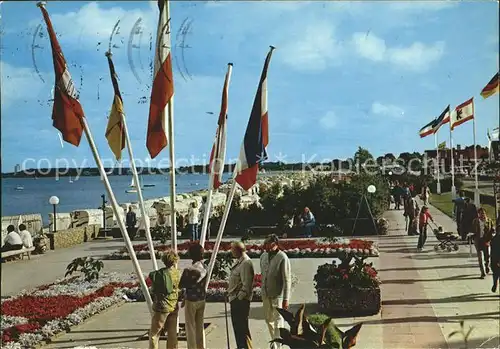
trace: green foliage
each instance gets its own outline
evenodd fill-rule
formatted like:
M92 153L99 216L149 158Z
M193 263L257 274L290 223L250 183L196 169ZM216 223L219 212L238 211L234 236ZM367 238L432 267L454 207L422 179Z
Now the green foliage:
M365 263L365 258L354 257L356 261L351 266L348 261L339 265L334 261L331 263L323 264L318 267L316 275L314 276L315 288L318 289L343 288L376 288L380 283L377 272L372 263Z
M221 254L217 254L212 275L213 279L220 280L225 280L229 277L230 268L233 262L232 254L228 253L223 253ZM204 263L207 268L209 264L210 260L208 258Z
M99 273L104 266L102 261L89 257L79 257L81 258L76 258L67 266L66 270L65 277L72 275L74 272L79 271L85 275L85 281L89 282L93 280L98 280L99 276Z
M169 227L158 225L150 229L151 235L153 240L160 240L161 243L164 244L171 240L171 232Z
M342 343L342 336L332 321L328 326L326 333L325 341L326 347L335 348L340 348L339 344ZM320 328L325 322L330 317L320 313L315 313L317 314L312 314L307 317L311 325L316 328Z
M366 163L369 159L373 159L373 156L368 150L361 147L358 147L358 149L354 155L354 162L355 164L359 164L360 166Z

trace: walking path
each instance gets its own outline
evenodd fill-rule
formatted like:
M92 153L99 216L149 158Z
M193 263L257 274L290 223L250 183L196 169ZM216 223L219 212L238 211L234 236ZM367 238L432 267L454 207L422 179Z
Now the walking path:
M500 299L498 294L491 293L491 277L480 281L475 249L470 257L468 245L461 246L458 252L433 251L436 240L433 236L429 237L423 252L416 253L417 237L406 236L402 211L390 210L385 215L390 222L388 235L377 237L381 254L379 258L371 259L380 272L383 305L381 313L372 317L335 319L335 323L344 330L359 322L364 322L355 348L460 348L464 346L460 337L448 338L450 333L460 329L459 322L464 319L466 328L475 326L469 338L469 348L487 348L500 347ZM136 340L146 333L150 323L150 319L145 303L128 303L96 316L72 331L57 338L48 348L70 348L85 345L101 348L147 348L147 340ZM104 255L122 246L123 242L117 241L88 243L69 249L55 251L31 261L2 264L2 296L13 294L26 287L32 287L51 282L56 278L64 275L66 265L75 257L90 255ZM292 271L298 276L299 282L292 295L292 310L305 302L308 312L315 312L316 297L314 293L313 279L317 266L331 261L328 259L291 259ZM224 303L207 303L205 320L213 325L207 336L207 348L227 348ZM255 348L269 348L269 339L260 303L252 303L250 315L250 327ZM105 261L105 271L131 272L132 268L130 261ZM431 212L437 222L449 231L454 231L454 221L431 206ZM141 260L141 265L147 272L151 267L151 261ZM229 320L230 343L234 344L230 318ZM258 260L254 260L255 271L259 272ZM180 311L180 322L184 321L183 311ZM179 347L186 347L186 343L181 341ZM182 268L187 261L181 261Z

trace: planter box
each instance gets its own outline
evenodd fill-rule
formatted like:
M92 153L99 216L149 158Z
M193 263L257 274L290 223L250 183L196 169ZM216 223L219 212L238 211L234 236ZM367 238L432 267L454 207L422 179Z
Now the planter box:
M318 305L321 311L333 315L346 315L350 316L365 315L373 315L379 313L381 306L381 298L380 287L375 288L359 289L317 289Z

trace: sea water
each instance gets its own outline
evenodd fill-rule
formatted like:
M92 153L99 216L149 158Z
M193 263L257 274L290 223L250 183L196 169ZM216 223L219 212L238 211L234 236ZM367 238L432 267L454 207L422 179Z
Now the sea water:
M71 184L70 177L50 178L1 178L2 194L2 216L39 213L42 215L44 225L48 224L48 214L53 212L53 207L49 203L49 198L54 195L60 199L56 212L66 213L81 209L98 209L102 204L101 194L105 194L109 206L110 201L105 189L104 184L99 176L85 176L77 179L73 178ZM170 192L170 176L166 175L140 175L142 185L154 184L156 186L143 188L143 196L145 200L169 196ZM176 176L176 194L208 189L208 174L186 174ZM109 176L110 183L118 203L138 202L137 193L126 193L131 187L132 175L122 175L120 176ZM229 178L229 174L223 174L224 181ZM23 186L24 190L15 190L19 186Z

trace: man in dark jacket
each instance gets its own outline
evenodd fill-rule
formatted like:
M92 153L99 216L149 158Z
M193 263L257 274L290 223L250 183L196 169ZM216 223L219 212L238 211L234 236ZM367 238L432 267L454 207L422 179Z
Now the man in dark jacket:
M137 221L136 215L134 211L133 213L132 206L129 206L129 209L126 216L126 221L127 231L129 235L130 238L132 239L135 233L135 228Z
M472 233L473 231L473 222L476 217L477 219L477 209L474 203L471 202L470 198L466 197L464 200L465 204L461 218L460 232L461 234L462 240L466 240L467 234Z
M460 236L461 235L461 231L460 231L463 212L465 207L465 203L464 196L463 192L459 192L457 197L453 200L454 204L454 211L453 211L455 219L457 226L457 232Z

